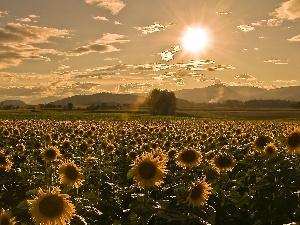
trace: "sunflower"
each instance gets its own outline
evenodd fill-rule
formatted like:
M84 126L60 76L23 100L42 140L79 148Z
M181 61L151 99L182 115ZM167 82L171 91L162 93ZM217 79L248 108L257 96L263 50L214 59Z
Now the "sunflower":
M278 150L276 146L272 143L269 143L269 144L265 146L264 151L265 154L271 157L273 157L277 155Z
M273 140L271 137L262 135L260 136L259 136L255 139L253 144L255 149L259 150L260 151L264 150L265 146L270 143L274 141Z
M66 139L66 140L63 141L61 145L61 148L64 150L69 150L67 149L71 148L71 142L70 141Z
M137 156L137 153L133 150L131 150L131 151L127 153L128 158L132 160L135 160Z
M6 129L2 131L2 135L5 137L9 137L10 135L10 134L9 130Z
M200 180L193 184L191 188L190 189L189 194L187 198L186 202L188 202L188 205L192 205L193 207L198 206L203 206L206 202L207 201L209 196L211 193L211 185L205 181L205 177L204 179Z
M169 158L174 158L177 152L176 150L172 148L172 149L169 150L168 153L167 153Z
M202 159L202 156L200 152L193 148L186 148L179 152L176 156L176 164L184 168L189 168L194 167L199 165Z
M42 150L41 153L42 158L47 162L53 162L57 160L57 158L61 156L61 154L59 150L56 146L51 146L47 148Z
M6 156L3 150L0 150L0 168L2 168L7 171L9 171L11 169L12 163L9 159L7 155Z
M66 194L60 194L60 190L57 186L51 191L45 191L45 192L41 189L39 189L39 195L33 200L27 200L30 207L29 212L36 224L45 225L65 225L70 223L72 216L75 215L75 207L70 200L69 201L70 196Z
M65 184L69 184L67 185L73 186L77 188L81 185L83 180L82 179L83 177L81 173L80 174L81 169L77 167L74 161L70 161L66 160L59 168L58 171L59 173L60 183Z
M236 162L234 158L231 154L225 153L218 153L218 154L214 156L214 157L211 161L211 163L214 168L218 173L222 172L231 171L235 165Z
M46 132L43 136L45 141L49 143L53 140L52 139L51 134L47 133Z
M157 158L161 161L166 163L168 161L168 157L167 156L161 149L157 148L154 150L152 150L153 158Z
M144 153L143 153L141 157L136 158L136 159L132 165L132 167L129 171L128 174L128 178L132 178L136 180L138 186L142 188L158 185L160 185L163 181L163 176L165 173L165 164L162 160L161 162L157 157L154 158L152 153L146 152Z
M5 209L1 209L0 212L0 225L14 225L16 222L14 217L12 217L10 212L8 211L3 210Z
M204 156L204 158L208 161L212 160L213 159L215 155L215 151L211 150L207 152L206 152Z
M300 153L300 131L293 131L295 132L291 132L287 137L287 141L286 139L287 144L286 148L289 153L293 154Z

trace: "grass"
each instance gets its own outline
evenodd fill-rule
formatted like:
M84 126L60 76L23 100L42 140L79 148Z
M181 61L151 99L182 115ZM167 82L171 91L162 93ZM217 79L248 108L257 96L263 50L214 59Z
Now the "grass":
M77 120L117 120L140 119L161 118L161 116L152 116L144 110L134 111L117 110L101 111L71 110L8 110L0 110L0 119L8 119L12 120L17 119L23 119L27 120L34 119L68 120L72 121ZM300 110L290 109L243 109L227 108L201 109L195 108L197 109L181 109L177 110L176 115L177 118L191 118L189 117L202 118L235 119L273 120L277 119L300 120ZM169 117L164 117L162 118L166 119Z

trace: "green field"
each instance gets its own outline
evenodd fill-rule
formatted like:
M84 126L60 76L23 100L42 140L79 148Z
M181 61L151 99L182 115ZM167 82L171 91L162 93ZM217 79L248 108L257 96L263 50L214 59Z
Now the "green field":
M101 111L71 110L72 111L62 110L0 110L0 119L43 119L66 120L82 120L115 119L127 119L144 118L146 119L150 116L146 110L105 110ZM176 116L179 117L211 118L230 119L253 119L258 120L289 119L300 119L300 110L294 109L247 109L221 108L212 108L214 109L206 108L203 109L199 108L185 108L177 110Z

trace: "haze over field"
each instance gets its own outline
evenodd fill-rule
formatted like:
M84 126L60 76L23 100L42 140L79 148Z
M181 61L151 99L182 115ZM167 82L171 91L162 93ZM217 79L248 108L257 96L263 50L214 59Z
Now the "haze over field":
M62 1L0 0L0 100L16 99L28 102L52 96L58 99L81 94L94 94L102 92L121 93L145 93L154 88L167 89L173 91L206 87L215 84L223 84L227 86L251 86L269 89L287 86L299 86L300 56L300 0L249 1L243 0L228 0L224 1L208 0L180 0L176 1L166 0L137 1L129 0L66 0Z

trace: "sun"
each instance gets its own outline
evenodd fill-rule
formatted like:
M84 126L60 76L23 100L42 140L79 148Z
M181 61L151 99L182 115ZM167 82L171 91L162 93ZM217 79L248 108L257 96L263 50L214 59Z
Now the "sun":
M188 27L182 39L183 50L190 52L198 52L205 48L207 44L208 40L207 33L205 29L201 28Z

